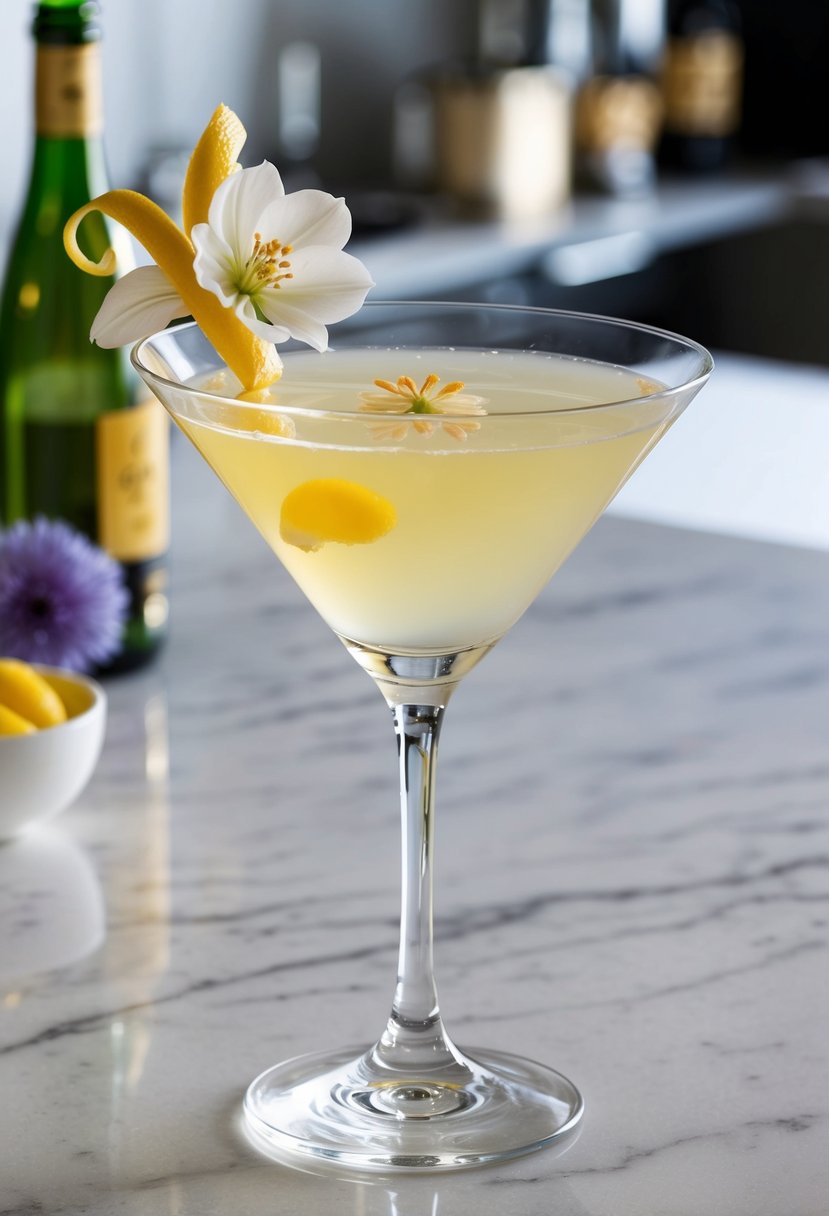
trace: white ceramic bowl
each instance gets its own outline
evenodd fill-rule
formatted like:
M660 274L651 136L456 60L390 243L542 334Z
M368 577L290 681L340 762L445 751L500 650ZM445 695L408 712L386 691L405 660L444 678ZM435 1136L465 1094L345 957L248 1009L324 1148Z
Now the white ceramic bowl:
M51 818L69 806L81 792L92 775L102 747L106 718L106 695L100 685L88 677L72 672L38 665L37 670L58 693L66 707L68 717L64 723L28 734L0 737L0 840L6 840L33 822Z

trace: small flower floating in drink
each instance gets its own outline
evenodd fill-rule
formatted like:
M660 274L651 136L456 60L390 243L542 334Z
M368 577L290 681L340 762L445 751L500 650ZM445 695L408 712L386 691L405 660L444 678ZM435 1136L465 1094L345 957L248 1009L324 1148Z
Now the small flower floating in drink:
M400 376L395 383L382 379L375 379L374 384L381 392L361 392L361 411L374 414L415 415L410 421L389 420L372 422L368 424L375 439L402 440L411 425L418 434L431 435L436 425L427 415L447 415L446 419L437 423L443 431L456 440L466 440L469 434L479 430L480 424L467 418L486 414L483 404L486 398L461 392L466 385L461 381L451 382L435 392L441 378L433 373L427 376L419 388L410 376Z

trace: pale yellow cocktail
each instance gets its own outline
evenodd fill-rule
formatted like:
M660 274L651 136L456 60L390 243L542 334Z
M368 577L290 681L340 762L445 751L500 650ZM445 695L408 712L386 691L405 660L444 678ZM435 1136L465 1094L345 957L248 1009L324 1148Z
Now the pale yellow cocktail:
M209 407L179 423L243 507L321 615L343 637L375 646L441 653L494 640L508 629L579 541L670 420L670 409L656 393L658 386L622 369L584 360L518 352L449 351L436 349L416 352L377 351L305 352L287 356L283 378L262 404ZM349 512L348 486L377 497L387 513L382 534L370 539L324 541L316 548L302 547L284 507L291 494L308 483L310 497L334 483L347 485L342 511ZM451 415L452 396L445 399L446 414L396 416L391 425L375 412L356 425L353 416L365 409L361 396L378 377L393 381L403 372L419 381L433 372L445 383L462 380L487 411L460 434ZM232 394L235 387L230 378L211 381L210 389ZM585 406L630 400L630 406L588 410ZM346 423L331 413L353 415Z

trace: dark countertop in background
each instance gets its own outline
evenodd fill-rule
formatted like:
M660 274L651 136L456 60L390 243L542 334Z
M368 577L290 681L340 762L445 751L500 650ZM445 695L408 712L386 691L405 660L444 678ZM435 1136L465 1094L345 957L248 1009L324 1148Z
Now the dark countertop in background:
M778 167L774 169L707 179L687 178L663 181L652 194L629 199L579 195L559 212L542 221L479 223L447 218L445 210L425 215L424 222L409 229L350 245L349 249L366 262L377 284L373 294L378 298L406 298L458 290L486 279L518 273L544 263L544 272L562 286L576 285L636 270L659 254L763 227L787 217L808 197L815 200L797 167Z

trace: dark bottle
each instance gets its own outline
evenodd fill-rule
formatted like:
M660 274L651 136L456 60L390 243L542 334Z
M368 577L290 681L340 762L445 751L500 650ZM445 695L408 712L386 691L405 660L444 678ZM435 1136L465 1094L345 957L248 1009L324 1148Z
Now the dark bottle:
M591 6L591 75L581 84L576 101L575 141L577 172L583 184L613 194L639 194L651 189L655 180L655 152L661 117L661 102L658 88L650 72L650 57L630 38L631 10L635 0L593 0Z
M166 415L133 374L126 350L106 350L89 343L90 325L113 280L88 276L72 265L61 244L64 223L75 210L108 188L103 157L98 6L88 0L43 0L36 8L35 144L30 184L8 264L0 310L0 524L42 515L67 520L121 562L131 599L121 650L108 669L128 669L149 660L164 637L167 619L166 552L168 545L168 432ZM97 212L85 219L80 236L86 253L97 261L109 245L115 245L120 273L130 268L131 247Z
M740 125L743 75L743 48L740 12L733 0L671 0L668 11L668 36L662 74L664 113L660 160L667 167L700 172L716 170L724 166L730 157L734 137Z

